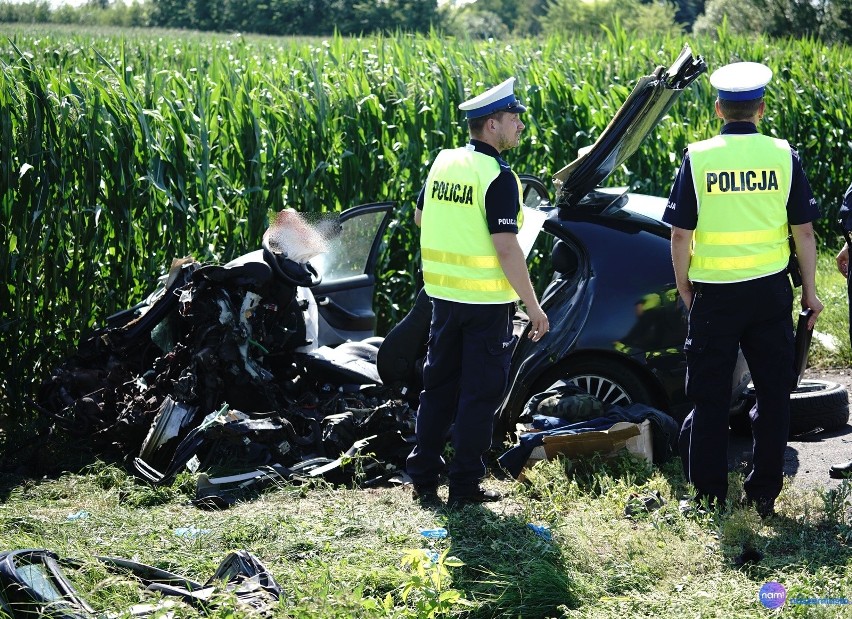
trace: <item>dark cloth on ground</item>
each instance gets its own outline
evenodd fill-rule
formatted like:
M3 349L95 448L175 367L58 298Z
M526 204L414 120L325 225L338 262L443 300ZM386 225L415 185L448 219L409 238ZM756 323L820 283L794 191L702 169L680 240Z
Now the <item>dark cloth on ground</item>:
M651 422L653 455L655 463L664 463L676 452L679 426L673 418L664 412L641 403L637 403L626 407L615 405L608 407L605 416L573 423L562 419L537 415L533 417L532 427L542 431L525 433L519 437L519 444L507 451L498 458L499 464L514 477L518 476L535 447L543 444L545 437L560 436L607 430L620 421L640 424L646 420Z

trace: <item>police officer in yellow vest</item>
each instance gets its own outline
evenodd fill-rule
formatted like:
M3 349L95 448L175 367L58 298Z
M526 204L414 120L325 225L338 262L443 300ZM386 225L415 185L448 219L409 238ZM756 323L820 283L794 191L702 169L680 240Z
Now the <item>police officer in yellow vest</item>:
M689 145L673 187L663 220L672 225L671 250L678 291L690 314L685 348L688 370L686 388L694 407L681 429L680 448L685 473L697 492L696 500L722 507L728 491L728 419L733 371L740 346L751 371L757 403L750 413L753 436L753 463L744 483L745 499L764 518L774 513L774 502L782 488L784 455L789 428L789 396L795 384L792 315L792 289L788 273L790 229L798 258L802 279L801 307L813 310L807 327L812 328L823 306L815 291L816 250L812 223L820 214L798 155L785 140L763 136L756 128L765 111L764 91L773 73L764 64L741 62L724 66L711 74L710 83L717 89L716 114L725 122L719 136Z
M852 240L852 183L846 190L838 215L838 221L845 239L845 244L836 256L837 268L847 281L847 289L850 335L850 342L852 342L852 270L850 270L850 244ZM852 460L831 465L829 472L830 477L839 479L852 478Z
M550 324L535 295L517 235L522 223L520 180L500 154L518 145L523 126L519 114L527 110L514 96L514 77L459 106L466 113L471 141L465 147L441 150L433 163L415 209L415 221L421 228L421 253L424 287L433 304L428 348L416 424L416 445L407 460L407 471L413 481L415 498L434 501L445 463L442 456L449 432L454 453L448 470L450 506L499 500L500 494L480 487L486 472L483 458L491 445L494 417L507 382L510 358L514 345L512 322L516 301L520 298L530 319L529 337L537 341L547 333Z

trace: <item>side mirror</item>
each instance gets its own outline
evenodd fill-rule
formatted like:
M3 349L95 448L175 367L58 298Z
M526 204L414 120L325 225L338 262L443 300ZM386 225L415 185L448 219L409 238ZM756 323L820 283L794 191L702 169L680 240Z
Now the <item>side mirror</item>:
M524 206L537 209L547 208L552 206L549 195L549 191L542 181L538 177L528 174L518 175L522 188L522 202Z

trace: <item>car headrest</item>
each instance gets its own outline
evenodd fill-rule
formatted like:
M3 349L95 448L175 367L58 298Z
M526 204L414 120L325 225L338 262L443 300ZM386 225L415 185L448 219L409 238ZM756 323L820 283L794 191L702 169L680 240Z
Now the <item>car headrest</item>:
M557 240L553 247L551 257L553 270L562 274L569 274L574 272L578 267L578 259L576 254L563 240Z

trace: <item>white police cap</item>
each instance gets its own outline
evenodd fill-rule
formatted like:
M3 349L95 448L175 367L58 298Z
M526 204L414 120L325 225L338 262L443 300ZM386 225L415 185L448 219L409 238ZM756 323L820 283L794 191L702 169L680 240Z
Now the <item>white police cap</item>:
M526 108L516 98L513 91L514 77L511 77L500 84L479 95L460 104L459 109L466 112L466 117L469 119L481 117L499 111L507 111L513 113L525 112Z
M771 79L773 74L771 69L764 64L752 62L739 62L726 65L714 71L710 78L711 85L717 89L719 99L735 101L741 101L757 99L764 95L765 87Z

